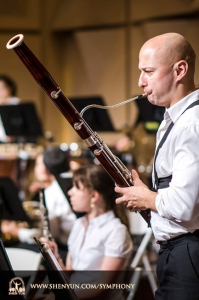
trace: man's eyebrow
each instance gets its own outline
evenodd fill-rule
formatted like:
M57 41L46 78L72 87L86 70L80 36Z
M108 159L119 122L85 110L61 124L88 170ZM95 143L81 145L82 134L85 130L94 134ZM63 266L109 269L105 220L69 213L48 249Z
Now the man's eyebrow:
M139 70L154 70L156 68L150 67L146 67L148 66L144 67L138 67Z

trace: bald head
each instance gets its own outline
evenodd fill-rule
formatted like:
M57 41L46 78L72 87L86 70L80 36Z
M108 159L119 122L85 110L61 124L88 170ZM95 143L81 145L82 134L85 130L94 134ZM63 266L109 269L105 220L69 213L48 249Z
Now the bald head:
M188 41L181 35L177 33L166 33L152 38L145 43L142 47L140 51L140 52L148 50L153 49L154 53L155 54L157 59L163 64L172 65L177 62L181 60L185 60L188 64L191 72L194 74L195 64L195 58L196 56L194 51L192 47Z
M140 75L138 83L139 87L141 87L147 95L148 100L154 104L169 107L190 93L195 90L194 78L195 64L195 53L189 42L181 35L177 33L167 33L155 37L147 41L141 48L139 56L139 63Z

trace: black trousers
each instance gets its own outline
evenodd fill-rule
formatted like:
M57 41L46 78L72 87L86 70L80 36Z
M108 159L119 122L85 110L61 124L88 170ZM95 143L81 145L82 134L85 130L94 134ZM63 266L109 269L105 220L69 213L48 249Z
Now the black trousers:
M155 300L199 300L199 238L198 231L192 234L190 233L183 235L177 237L164 242L160 242L159 258L157 266L158 288L155 294Z

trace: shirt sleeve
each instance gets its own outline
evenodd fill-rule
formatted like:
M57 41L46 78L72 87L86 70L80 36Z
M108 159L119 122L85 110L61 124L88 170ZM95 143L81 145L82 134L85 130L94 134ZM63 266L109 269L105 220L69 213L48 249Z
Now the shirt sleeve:
M130 255L132 251L133 247L132 240L125 225L124 225L120 223L118 224L114 223L112 228L107 233L104 237L104 242L105 248L104 255L106 256L113 257L117 257L128 258Z
M158 195L156 198L156 207L158 212L160 216L173 220L177 222L189 221L197 218L199 199L199 149L199 126L190 125L186 128L182 128L181 134L178 134L175 139L173 150L173 165L172 180L170 184L169 188L163 189L158 191Z
M20 228L19 227L18 236L20 242L24 242L30 244L35 244L35 242L33 238L35 237L40 238L42 234L41 230L36 228L28 229L30 228Z

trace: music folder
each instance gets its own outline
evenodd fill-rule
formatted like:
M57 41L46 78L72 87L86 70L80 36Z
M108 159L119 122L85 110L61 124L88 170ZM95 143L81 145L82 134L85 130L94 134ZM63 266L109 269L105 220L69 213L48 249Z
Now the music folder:
M7 137L8 136L19 137L32 138L36 138L43 135L41 123L38 116L36 109L36 108L33 102L25 102L15 105L0 105L0 114Z
M42 255L44 259L47 273L50 283L61 284L69 284L69 281L65 273L59 264L49 247L48 244L42 243L35 237L34 238L34 239L37 244L39 248L39 250ZM78 300L78 298L76 294L72 288L68 288L70 289L56 289L53 291L57 299Z
M16 278L16 276L15 272L14 272L8 256L5 249L5 248L1 238L0 241L0 284L0 299L5 300L13 299L18 300L24 300L24 299L23 295L9 295L9 285L10 281L14 278Z

